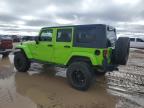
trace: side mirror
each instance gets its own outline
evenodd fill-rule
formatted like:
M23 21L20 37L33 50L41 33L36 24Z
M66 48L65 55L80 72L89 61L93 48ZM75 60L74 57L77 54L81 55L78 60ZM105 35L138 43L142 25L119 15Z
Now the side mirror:
M39 37L37 37L39 36L35 37L35 40L36 44L39 44Z

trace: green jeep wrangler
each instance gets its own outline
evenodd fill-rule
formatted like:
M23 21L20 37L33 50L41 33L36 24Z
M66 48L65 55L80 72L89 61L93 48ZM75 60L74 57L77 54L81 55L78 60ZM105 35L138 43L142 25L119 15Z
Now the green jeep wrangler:
M30 64L33 62L39 62L44 63L55 64L58 66L66 67L67 69L67 79L71 86L79 90L87 90L90 86L94 80L97 73L100 73L104 75L106 72L111 71L118 70L118 65L126 65L128 59L130 42L128 37L121 37L117 39L116 33L116 29L110 26L102 24L94 24L90 25L74 25L70 26L50 27L46 27L41 29L38 37L36 37L35 41L21 43L21 45L17 45L14 58L14 64L16 68L19 72L26 72L30 68Z

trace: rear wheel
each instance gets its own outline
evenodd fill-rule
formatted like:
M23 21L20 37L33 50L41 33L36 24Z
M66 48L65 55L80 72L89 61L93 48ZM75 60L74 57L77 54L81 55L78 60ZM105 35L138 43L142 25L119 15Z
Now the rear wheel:
M14 64L16 69L20 72L25 72L29 70L30 66L30 62L25 55L21 52L17 52L14 57Z
M84 62L75 62L71 64L70 65L68 68L67 73L67 77L68 81L72 87L73 87L79 90L87 90L90 86L94 80L95 78L93 70L90 65Z

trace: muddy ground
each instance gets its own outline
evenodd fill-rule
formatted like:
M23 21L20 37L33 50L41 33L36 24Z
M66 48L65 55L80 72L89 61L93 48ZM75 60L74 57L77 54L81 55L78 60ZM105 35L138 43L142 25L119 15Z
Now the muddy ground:
M69 86L66 80L65 75L65 69L39 64L33 63L28 73L22 73L18 72L14 69L13 62L13 57L12 53L9 57L4 57L0 56L0 108L144 108L144 50L139 50L131 49L129 60L127 66L120 66L120 70L108 73L104 76L96 76L96 82L88 91L84 92L79 91L74 89Z

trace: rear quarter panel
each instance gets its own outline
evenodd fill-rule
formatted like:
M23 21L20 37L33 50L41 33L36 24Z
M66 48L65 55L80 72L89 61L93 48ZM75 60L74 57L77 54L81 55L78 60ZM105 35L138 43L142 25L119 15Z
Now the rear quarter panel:
M100 55L96 55L95 53L96 49L94 48L84 48L74 47L72 50L71 56L69 58L66 62L65 65L67 64L70 59L74 56L87 57L91 60L92 65L102 65L103 59L104 59L103 54L103 50L105 49L98 49L96 50L100 50ZM111 51L112 50L108 49L108 61L110 64L110 57Z

